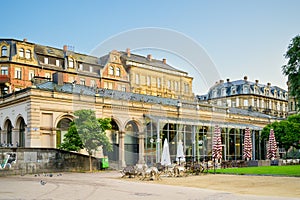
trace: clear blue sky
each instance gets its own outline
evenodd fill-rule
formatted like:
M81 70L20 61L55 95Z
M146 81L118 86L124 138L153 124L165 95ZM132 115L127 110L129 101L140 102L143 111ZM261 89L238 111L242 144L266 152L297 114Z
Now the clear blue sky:
M233 0L182 1L176 0L157 0L147 1L137 0L111 1L89 0L47 0L41 1L37 0L1 1L1 12L2 20L0 33L2 38L27 39L31 42L61 48L65 44L75 46L75 51L88 54L100 43L115 35L135 28L154 27L167 28L184 34L194 40L203 47L214 63L222 79L230 78L232 80L240 79L247 75L249 80L253 81L257 79L262 83L270 82L274 85L287 89L286 84L286 79L281 72L281 66L287 62L283 56L291 39L300 33L300 16L299 12L300 0L255 0L251 1ZM195 84L197 88L195 93L205 93L208 89Z

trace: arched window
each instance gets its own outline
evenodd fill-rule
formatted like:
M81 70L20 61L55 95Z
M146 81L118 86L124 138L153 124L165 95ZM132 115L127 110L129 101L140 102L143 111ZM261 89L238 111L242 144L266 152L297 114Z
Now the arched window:
M31 51L28 49L27 49L25 54L25 58L28 59L32 58L31 57Z
M7 56L7 47L5 46L4 45L1 49L1 56L3 57Z
M71 58L69 58L69 68L74 68L74 60Z
M19 55L20 57L24 57L24 50L25 49L21 48L19 50Z
M120 73L120 68L118 66L116 69L116 74L114 75L118 76L122 75Z
M114 75L114 68L115 67L111 66L110 65L108 74L110 75Z

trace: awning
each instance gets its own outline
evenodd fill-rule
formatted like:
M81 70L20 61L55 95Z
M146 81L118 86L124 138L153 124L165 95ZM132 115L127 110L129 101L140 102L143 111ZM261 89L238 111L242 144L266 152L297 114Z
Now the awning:
M158 116L146 114L144 116L157 123L159 122L162 123L170 123L186 125L206 126L212 126L218 125L221 127L234 128L243 129L248 128L252 130L261 130L264 128L250 124L233 123L220 121L199 120L196 120L184 118L179 118L160 116Z

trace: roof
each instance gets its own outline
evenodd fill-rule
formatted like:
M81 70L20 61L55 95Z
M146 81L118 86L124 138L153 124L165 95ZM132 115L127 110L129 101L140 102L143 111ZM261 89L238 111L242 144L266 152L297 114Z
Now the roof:
M214 98L225 97L242 94L251 94L264 95L264 92L265 88L269 88L270 91L273 96L276 90L278 96L280 93L280 91L283 95L287 95L287 91L277 86L266 85L252 82L247 80L237 80L235 81L219 82L217 83L209 89L208 93L204 95L199 95L197 96L199 100L206 100ZM243 89L244 85L250 86L249 87L248 93L244 93ZM226 91L226 95L221 94L224 87ZM255 93L255 86L257 86L259 90L258 93ZM213 97L213 92L216 91L217 93L216 97ZM235 87L235 92L236 93L232 94L232 88Z
M153 57L150 61L147 57L131 53L129 57L128 56L126 52L121 52L121 58L122 58L128 61L131 61L148 65L169 70L178 72L182 73L187 74L187 72L179 70L173 67L166 63L166 64L161 60L153 59Z

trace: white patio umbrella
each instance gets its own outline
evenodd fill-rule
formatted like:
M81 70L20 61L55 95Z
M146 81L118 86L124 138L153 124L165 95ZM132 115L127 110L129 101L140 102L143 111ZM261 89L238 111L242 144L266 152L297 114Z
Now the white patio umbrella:
M164 140L164 144L161 158L161 165L162 165L166 166L171 165L171 161L170 156L169 147L168 143L167 138Z
M183 148L183 144L182 141L178 141L177 148L176 161L179 161L179 165L180 163L181 162L185 162L185 157Z

